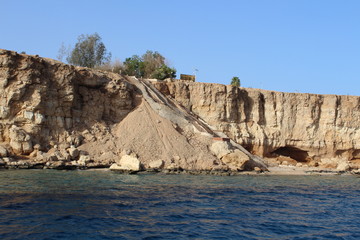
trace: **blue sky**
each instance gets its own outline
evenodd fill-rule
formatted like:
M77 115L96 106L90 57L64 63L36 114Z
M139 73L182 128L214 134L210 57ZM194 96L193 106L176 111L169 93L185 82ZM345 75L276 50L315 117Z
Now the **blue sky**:
M62 43L73 46L80 34L91 34L97 31L114 58L122 60L135 54L141 55L147 50L159 51L179 72L192 74L196 67L198 81L228 84L233 76L239 76L242 86L289 92L302 92L326 94L360 95L360 1L340 0L218 0L191 0L168 1L162 0L94 1L0 0L1 11L0 18L1 25L0 48L35 54L45 57L55 58Z

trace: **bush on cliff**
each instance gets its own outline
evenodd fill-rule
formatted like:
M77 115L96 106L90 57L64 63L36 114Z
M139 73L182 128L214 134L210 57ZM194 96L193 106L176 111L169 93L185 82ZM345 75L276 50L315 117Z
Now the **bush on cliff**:
M166 59L159 52L148 51L140 57L138 55L134 55L131 57L126 59L124 63L124 70L125 74L134 76L138 77L151 78L155 78L161 80L168 78L176 78L176 69L169 67L166 63Z
M240 87L240 81L239 77L235 77L237 76L233 77L231 81L231 85L238 87Z
M133 55L132 57L128 58L125 59L124 66L124 73L130 76L143 77L144 75L144 63L142 59L137 55Z
M167 78L175 78L176 76L176 70L173 68L171 68L166 65L162 65L162 66L156 69L155 70L151 76L151 77L156 79L163 80Z

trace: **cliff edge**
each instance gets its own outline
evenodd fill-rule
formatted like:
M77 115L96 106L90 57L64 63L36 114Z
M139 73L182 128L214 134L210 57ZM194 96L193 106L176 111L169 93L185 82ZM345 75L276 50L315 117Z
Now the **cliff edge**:
M214 138L219 136L210 125L182 107L152 86L149 82L112 73L67 65L57 61L18 53L0 49L0 168L44 168L67 169L102 167L110 167L115 170L156 170L221 171L266 170L265 163L234 142L222 140L227 138Z
M197 115L220 131L225 133L235 141L243 146L251 153L265 158L269 165L303 165L327 168L335 168L339 170L358 169L360 162L360 97L354 96L320 95L315 94L289 93L235 87L227 85L184 82L158 82L154 85L166 95Z
M248 170L265 171L267 166L301 166L336 169L342 171L359 168L360 160L359 126L360 120L360 97L346 96L288 93L242 88L226 85L200 83L181 81L149 81L102 71L68 65L54 60L21 54L12 51L0 50L0 168L48 168L65 169L103 167L111 167L117 170L149 170L227 171L234 172Z

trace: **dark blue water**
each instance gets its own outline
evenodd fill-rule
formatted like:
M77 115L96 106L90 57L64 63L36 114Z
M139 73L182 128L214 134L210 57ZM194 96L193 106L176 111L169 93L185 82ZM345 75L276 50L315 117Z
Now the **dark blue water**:
M230 177L179 175L121 175L109 172L97 171L16 170L18 171L0 171L0 239L360 239L360 179L353 176L234 176Z

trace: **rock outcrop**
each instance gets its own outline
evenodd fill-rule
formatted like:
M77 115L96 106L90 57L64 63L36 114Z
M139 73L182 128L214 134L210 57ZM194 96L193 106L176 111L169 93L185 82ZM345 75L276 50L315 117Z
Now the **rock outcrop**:
M1 149L0 166L10 168L44 168L67 169L111 166L116 169L135 171L146 169L159 169L208 171L251 170L255 167L266 167L263 163L255 161L255 156L242 149L232 145L233 152L237 149L248 157L247 162L253 162L252 168L234 167L235 160L224 162L209 150L213 142L212 138L216 135L210 127L179 107L150 84L136 78L85 68L67 65L54 60L21 54L5 50L0 50L0 141ZM123 151L135 153L137 162L127 155Z
M109 126L122 120L135 108L134 86L125 80L120 75L67 65L54 60L41 58L37 56L31 56L5 50L0 50L0 142L9 152L11 162L26 161L33 164L41 160L43 164L50 161L67 162L61 165L69 165L71 161L80 161L80 166L85 160L78 157L80 149L75 149L84 143L99 140L104 141L110 135ZM40 152L34 152L35 144ZM69 149L69 153L65 153L71 144L73 147ZM46 156L41 153L50 151ZM51 149L56 149L52 154ZM108 161L105 165L111 164Z
M118 161L133 152L139 162L139 170L154 169L168 171L222 171L267 170L263 160L269 165L288 165L332 168L343 171L360 168L360 97L290 93L241 88L217 84L209 84L178 81L150 82L112 73L67 65L54 60L21 54L5 50L0 50L0 168L45 168L66 169L100 167L107 167L136 169ZM226 143L213 138L227 139Z
M343 162L347 162L352 168L360 167L360 97L354 96L319 95L313 94L287 93L245 88L239 88L228 85L195 83L177 81L179 82L170 82L154 83L156 88L211 125L218 131L226 133L232 139L243 146L252 153L266 158L271 163L280 163L285 159L290 160L289 164L303 163L315 166L337 168L343 168Z
M120 160L110 166L110 170L131 171L132 171L136 172L141 170L141 163L137 157L133 155L123 155Z

